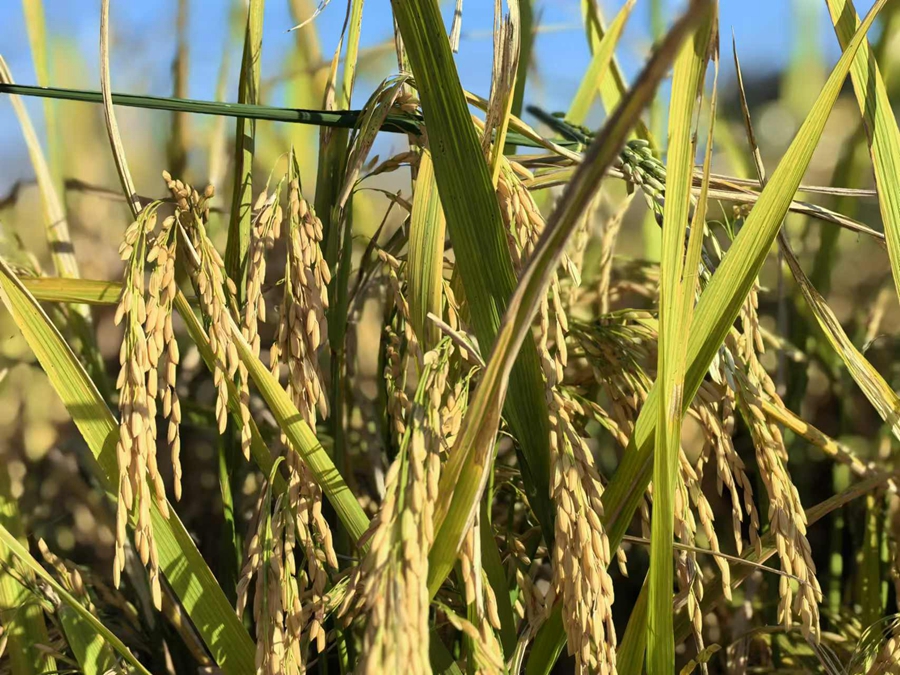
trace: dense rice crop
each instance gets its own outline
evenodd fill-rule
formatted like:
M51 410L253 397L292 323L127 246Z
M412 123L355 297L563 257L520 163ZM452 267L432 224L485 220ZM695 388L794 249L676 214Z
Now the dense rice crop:
M454 60L464 15L460 0L447 27L436 0L391 0L395 33L382 49L394 60L361 109L350 109L362 56L363 0L348 0L341 39L331 60L318 47L315 8L303 0L289 3L298 23L289 79L293 107L267 107L262 63L264 0L235 3L242 53L236 105L186 99L188 0L178 1L172 98L128 95L113 88L110 1L101 0L98 91L18 85L0 57L0 101L10 100L27 144L40 204L15 190L0 205L12 215L0 246L0 295L5 346L0 421L0 622L4 672L268 673L590 673L755 672L900 673L900 521L896 452L900 431L896 331L900 285L900 130L892 110L898 3L878 0L861 20L850 0L825 0L842 56L821 79L802 60L790 65L781 103L803 110L778 152L741 72L737 44L721 43L718 2L690 0L663 26L660 2L627 0L607 25L595 0L580 3L591 60L567 110L555 114L528 104L525 87L539 23L532 0L496 1L489 92L465 92ZM97 186L79 138L63 154L56 134L62 100L99 104L92 151L111 156L121 191ZM124 106L160 110L170 118L165 148L141 157L119 119ZM655 44L628 82L618 63L626 22L644 3L654 12ZM49 83L43 4L23 1L38 84ZM45 144L35 130L25 96L44 98ZM720 58L734 62L735 83L720 93ZM206 138L191 133L192 117L214 116ZM396 140L388 157L375 154L389 134ZM642 218L645 247L632 252Z

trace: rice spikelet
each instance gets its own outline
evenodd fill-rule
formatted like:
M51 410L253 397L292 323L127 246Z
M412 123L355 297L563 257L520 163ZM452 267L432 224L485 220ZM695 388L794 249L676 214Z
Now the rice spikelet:
M390 672L407 672L415 675L431 673L429 654L429 595L427 585L428 555L433 538L433 512L438 490L440 467L440 413L451 349L446 339L424 356L424 366L399 454L388 471L384 501L371 526L370 549L351 577L350 590L339 612L346 617L354 615L365 621L358 672L372 675Z
M305 651L303 644L304 613L301 607L301 575L297 575L294 552L294 516L283 495L276 497L273 505L271 476L260 495L250 538L247 545L246 560L238 582L236 611L239 617L244 615L252 581L256 580L253 611L257 639L256 660L257 675L298 675L305 672Z
M116 541L113 573L115 586L119 585L125 562L126 530L130 514L135 513L135 547L143 564L148 568L152 600L157 609L161 606L159 567L150 513L151 503L155 503L164 517L168 517L165 489L156 463L155 399L147 393L151 367L147 338L144 327L148 315L144 294L144 261L147 254L147 236L155 228L158 203L154 203L142 210L137 220L127 228L119 253L126 266L121 295L115 318L116 325L124 323L124 336L119 355L121 369L116 385L119 392L119 437L116 448L119 476L116 522ZM150 484L154 487L151 497Z
M594 465L590 449L573 424L573 416L581 408L562 394L560 388L568 358L566 339L569 328L567 315L562 302L558 274L553 275L548 296L542 300L539 310L538 349L544 375L550 425L551 469L551 495L557 506L554 547L552 552L553 580L547 601L548 607L557 596L563 604L563 621L568 639L569 653L575 656L577 672L616 672L616 636L611 611L614 595L612 582L607 571L610 561L609 544L600 518L603 514L601 478ZM531 255L544 226L544 221L531 196L507 164L500 174L498 195L508 228L515 266L520 270Z
M231 336L231 320L238 321L237 310L232 300L238 295L234 282L226 275L222 258L209 238L206 227L209 215L209 201L214 195L213 186L208 186L202 195L189 185L172 178L168 172L163 172L163 177L176 202L175 220L184 228L199 259L198 264L190 266L190 273L198 294L201 310L207 323L207 336L210 348L215 357L213 381L217 391L215 412L219 434L225 433L228 417L228 379L235 380L238 389L240 405L242 445L245 457L249 459L248 426L250 416L248 381L244 371L236 378L242 365Z
M148 353L151 369L157 373L157 377L148 376L148 395L152 398L156 397L162 404L163 416L169 419L166 439L171 455L175 498L180 500L182 492L182 472L180 460L180 436L181 408L176 387L177 367L181 359L172 321L173 304L177 291L175 276L175 260L177 240L177 231L174 217L168 217L164 221L159 232L153 239L147 259L152 268L149 280L145 331L148 343Z

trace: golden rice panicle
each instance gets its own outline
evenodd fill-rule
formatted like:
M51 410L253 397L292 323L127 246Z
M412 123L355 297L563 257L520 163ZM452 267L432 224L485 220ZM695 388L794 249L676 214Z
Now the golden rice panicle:
M400 338L393 326L389 324L384 327L384 375L387 397L386 408L390 420L391 430L397 439L402 438L406 431L406 423L410 402L405 390L405 386L407 370L406 365L408 361L404 358Z
M270 353L270 365L275 374L283 364L288 372L287 392L308 425L315 429L317 415L326 416L328 411L324 379L319 363L319 351L327 340L327 323L325 311L328 306L327 286L331 276L321 251L323 232L322 224L302 194L293 155L289 164L288 191L287 259L278 333ZM328 569L338 569L331 528L322 514L322 491L298 453L287 450L286 459L289 470L287 502L292 518L290 529L291 547L297 540L303 549L306 569L300 576L300 592L310 599L298 621L310 643L315 643L318 651L325 649L324 610L325 591L329 584ZM270 218L271 225L262 233L278 236L282 218L274 198L258 202L261 216Z
M405 359L414 358L418 362L423 357L418 337L413 330L410 315L409 305L404 292L405 280L405 265L384 250L379 250L378 254L387 271L387 275L394 302L403 330L403 336L406 341L404 352Z
M96 614L96 610L85 585L81 573L71 562L64 560L52 553L43 538L39 538L37 544L42 557L54 570L62 586L70 593L88 610Z
M429 595L427 587L428 555L434 535L433 517L439 482L441 441L441 411L449 365L450 345L445 339L423 357L424 369L417 388L407 428L398 455L387 472L385 497L370 529L369 550L354 572L349 592L339 612L346 617L354 614L364 621L361 656L357 672L374 674L392 672L431 673L429 654Z
M174 332L172 314L177 288L175 277L175 260L177 241L177 232L174 215L164 220L160 230L150 243L147 261L152 267L149 280L146 319L144 327L148 342L147 346L151 369L147 384L149 397L158 399L162 404L163 416L168 419L166 441L169 446L173 470L173 479L175 498L180 500L182 491L182 472L180 460L180 435L181 409L176 387L177 367L181 358Z
M466 632L473 644L473 663L470 670L480 675L487 675L503 671L503 654L495 632L500 629L500 622L495 595L484 574L481 558L480 516L476 515L475 521L467 533L460 550L460 564L464 585L466 603L470 609L469 617L474 617L474 631Z
M744 544L742 532L742 525L745 513L749 520L750 543L758 552L762 551L759 535L759 517L753 498L753 489L743 461L735 449L732 440L735 422L734 415L734 394L730 387L722 387L722 395L714 391L710 383L703 383L691 410L696 413L699 421L715 453L717 490L722 496L725 487L730 495L732 507L732 527L737 553L742 554Z
M315 643L317 652L324 652L326 635L324 630L326 590L329 585L328 569L336 570L338 566L331 529L322 512L323 497L321 489L315 481L310 471L296 452L289 452L287 461L289 468L287 503L291 517L291 546L297 540L302 548L306 565L300 579L300 591L307 599L307 604L304 608L302 626L311 644Z
M583 408L562 393L561 386L568 359L566 340L569 329L568 317L562 303L558 275L554 271L549 294L539 304L538 349L544 377L550 425L551 469L551 496L557 507L552 558L553 577L546 604L551 606L556 596L561 598L569 651L575 658L577 672L616 672L616 638L611 609L614 598L613 586L607 570L610 562L609 544L600 517L604 513L601 501L602 485L589 448L573 423L573 416L583 414ZM527 261L545 224L530 195L508 164L500 174L498 195L510 235L510 247L519 267Z
M408 416L411 414L412 404L407 394L407 382L410 371L410 361L416 363L421 371L423 358L418 338L414 331L410 320L409 305L404 293L405 275L406 266L384 250L378 250L379 258L384 265L394 307L388 310L389 315L393 311L392 321L386 323L384 330L385 367L384 374L388 399L387 408L395 438L400 442L406 432Z
M603 512L601 500L602 490L600 478L593 464L590 450L572 426L566 401L555 391L550 415L551 433L551 495L557 507L553 553L553 580L547 604L551 605L554 595L561 598L563 609L563 621L568 639L569 653L575 656L577 672L616 672L616 636L611 611L614 595L612 582L607 571L610 561L609 545L600 517Z
M900 629L895 625L893 631L888 632L877 654L868 669L865 675L900 675Z
M273 499L271 481L261 491L254 520L251 524L252 535L247 545L246 558L237 586L237 614L241 617L246 609L250 587L255 579L253 614L257 637L256 672L261 675L298 675L305 672L305 652L303 648L301 594L294 558L293 516L283 495Z
M709 451L708 442L693 465L682 448L679 452L680 479L676 488L675 499L675 533L682 542L690 546L696 546L697 524L698 519L708 544L709 550L715 553L721 553L717 534L714 525L714 513L702 488L704 469ZM676 557L677 564L695 569L698 573L684 574L691 588L688 610L695 615L695 626L699 627L702 616L698 605L691 605L693 597L698 604L702 597L702 573L697 565L696 552L690 551ZM731 593L730 565L720 556L713 556L713 560L719 569L724 597L730 601ZM698 645L702 644L702 638L698 627L695 634Z
M281 363L288 369L288 392L307 423L314 429L317 414L325 418L328 411L324 380L319 364L318 353L322 345L326 343L328 330L325 312L328 306L327 285L332 277L321 251L323 232L322 223L301 193L299 180L292 168L289 178L287 245L287 260L282 303L277 337L270 354L272 370L276 371Z
M777 426L767 420L762 409L762 395L776 396L770 379L755 355L755 349L736 343L733 336L728 343L734 353L748 354L751 359L734 370L733 379L737 387L737 399L743 416L749 428L754 443L759 471L769 496L769 516L770 528L776 539L776 545L783 571L796 578L798 585L796 596L790 578L782 575L779 580L779 594L778 619L788 629L798 617L803 635L818 643L820 633L818 604L823 598L806 533L806 516L796 488L792 482L786 466L786 450L781 433ZM740 340L746 341L747 337L741 335Z
M119 356L121 368L117 383L120 416L119 433L116 449L119 472L114 569L114 582L117 588L125 562L126 530L130 514L135 514L135 547L143 564L148 568L152 599L157 609L162 605L157 553L154 541L150 510L153 501L164 516L169 517L164 486L156 465L155 401L148 393L148 379L151 369L147 337L144 330L147 314L144 292L144 267L148 236L155 229L158 203L147 206L127 229L118 253L126 264L121 295L115 318L116 324L124 324L124 335ZM151 498L149 482L153 484L154 494Z
M508 241L516 273L520 274L531 255L544 226L544 220L532 197L514 172L509 161L501 158L501 168L497 185L497 195L507 232Z
M267 190L260 193L254 209L250 237L246 286L246 300L241 330L243 336L250 346L251 351L258 357L260 352L259 321L266 321L266 306L262 291L266 273L266 252L274 246L274 239L280 231L283 213L279 200L281 192L281 181L276 188L271 195L267 194ZM249 373L242 361L238 366L238 373L240 412L242 420L241 431L241 445L244 456L249 460L252 435L250 423L249 398Z
M231 336L230 322L237 319L233 300L237 295L235 284L225 273L224 262L209 238L206 227L209 215L209 200L215 195L212 186L208 186L202 194L183 182L172 178L166 171L162 173L176 204L175 216L177 222L184 228L197 255L196 264L190 265L190 273L199 298L201 311L208 323L207 336L210 348L214 355L214 382L217 392L215 412L219 433L224 433L228 418L228 380L233 380L241 367L241 362ZM237 378L242 426L242 446L245 456L249 458L249 447L245 439L249 437L249 393L247 376Z
M258 357L260 350L260 338L258 332L258 322L266 322L266 306L262 291L266 273L266 253L274 246L275 238L279 235L284 213L279 202L281 183L275 189L270 195L265 191L261 192L254 207L250 237L247 278L247 295L242 328L242 333L253 351Z

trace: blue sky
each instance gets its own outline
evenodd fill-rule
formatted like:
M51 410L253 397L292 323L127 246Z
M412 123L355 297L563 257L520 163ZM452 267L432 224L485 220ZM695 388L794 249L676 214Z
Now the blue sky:
M809 37L811 47L821 50L830 66L839 56L822 0L720 0L723 47L722 79L731 80L730 31L734 31L745 74L780 71L789 59L792 37L798 30ZM165 95L170 93L170 63L175 47L174 27L176 0L112 1L111 15L115 44L112 52L114 91ZM537 9L543 29L536 44L541 76L528 92L528 100L555 110L566 107L588 62L589 55L580 21L580 0L537 0ZM190 7L189 37L191 42L189 97L212 100L232 3L226 0L192 0ZM457 63L465 87L486 95L490 81L492 0L464 0L463 40ZM49 35L70 37L91 64L96 62L99 25L99 0L44 0ZM35 83L20 0L0 1L0 49L19 83ZM263 51L263 78L281 70L294 38L285 32L291 21L286 0L268 0L266 9ZM29 176L25 148L9 104L0 94L0 152L5 168L0 171L0 195L15 179ZM649 0L638 0L618 54L628 77L635 73L649 45ZM362 46L379 44L391 35L390 0L367 0L364 11ZM334 0L316 20L324 53L330 53L335 47L344 16L345 0ZM56 85L97 89L97 67L92 65L79 82L52 81ZM234 100L240 53L231 53L233 75L228 98ZM625 0L599 0L607 17L612 17ZM670 18L685 2L670 0L664 4ZM357 88L358 99L363 99L374 84L367 81ZM872 6L872 0L860 0L856 6L861 13ZM452 14L452 0L442 2L446 18ZM40 118L40 107L31 102L30 107Z

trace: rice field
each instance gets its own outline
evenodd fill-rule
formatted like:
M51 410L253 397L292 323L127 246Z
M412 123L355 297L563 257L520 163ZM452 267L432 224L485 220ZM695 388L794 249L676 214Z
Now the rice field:
M508 0L486 8L433 0L287 2L292 42L280 71L262 56L272 17L263 0L231 3L213 100L192 98L191 0L172 2L169 96L143 94L112 74L129 56L121 4L100 0L92 54L51 32L53 3L27 0L0 13L23 21L35 80L11 71L0 43L0 114L7 108L27 156L0 207L0 672L21 675L62 672L207 674L390 673L466 675L787 673L900 674L900 343L900 129L891 107L900 99L897 2L796 1L788 63L775 78L741 67L739 43L716 0L575 2L576 28L543 25L544 1ZM583 42L588 64L576 73L538 41L553 28ZM546 77L578 80L563 109L548 108L539 96ZM469 91L475 61L458 56L475 39L491 43L491 61L478 62L485 89ZM390 11L390 34L373 43L374 13ZM835 49L831 60L805 34L820 27ZM650 18L646 45L632 38L640 17ZM323 26L344 12L335 44Z

